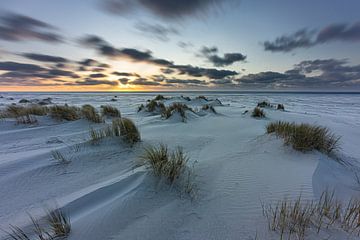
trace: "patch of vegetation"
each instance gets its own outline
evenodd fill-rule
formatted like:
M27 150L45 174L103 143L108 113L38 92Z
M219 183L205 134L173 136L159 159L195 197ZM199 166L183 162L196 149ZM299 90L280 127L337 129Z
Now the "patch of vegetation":
M66 237L69 236L71 229L70 218L59 208L58 208L51 210L47 210L47 222L49 223L51 231L53 234L52 235L58 238L62 237Z
M91 142L95 144L97 143L102 139L106 137L118 137L120 136L124 138L124 140L132 146L133 145L141 140L141 136L139 131L133 121L127 118L115 118L117 119L113 119L111 127L110 125L109 125L102 129L96 130L92 128L91 130L90 128L90 136Z
M167 98L162 95L158 95L152 100L159 101L166 100Z
M97 111L92 105L87 104L82 106L81 111L82 115L88 120L95 123L102 123L103 121L102 117L100 115Z
M159 111L160 113L165 110L165 105L161 102L155 100L151 100L146 106L146 110L149 112Z
M140 132L139 131L135 124L131 119L125 118L121 118L114 121L113 122L113 129L115 128L117 132L120 130L120 136L124 137L125 141L131 144L132 145L141 140Z
M330 154L334 150L336 150L339 146L339 142L340 138L330 132L329 128L314 125L306 124L299 124L279 121L268 124L266 128L267 133L274 133L278 136L283 138L286 144L290 145L296 150L302 151L304 152L314 150L314 149L326 154Z
M202 99L206 101L208 101L208 100L205 96L201 95L196 98L198 99Z
M147 166L148 166L152 169L153 173L157 176L166 178L169 182L171 184L183 174L186 166L189 160L189 159L180 147L177 148L173 151L169 151L167 145L160 144L158 147L152 146L145 148L145 151L141 158Z
M70 218L60 209L59 208L52 210L47 210L46 222L48 226L41 226L40 221L35 218L29 214L30 220L31 220L31 224L33 228L31 233L26 232L18 226L10 225L10 231L4 231L8 235L6 239L19 240L51 240L59 238L63 238L68 237L71 231Z
M108 105L104 105L106 106L101 106L102 111L102 115L104 116L115 117L121 117L121 114L119 110L115 107Z
M173 104L165 108L166 109L162 112L162 116L166 119L170 118L175 112L177 112L179 113L181 117L183 122L187 121L186 120L186 111L190 111L194 112L192 108L188 107L186 104L178 103L173 103Z
M72 106L69 106L65 104L66 105L56 105L52 106L49 108L50 114L51 117L55 119L60 120L74 121L80 119L80 109L76 107Z
M145 108L144 104L141 104L138 108L137 112L139 112L143 110L144 108L145 110Z
M30 101L26 99L23 99L19 100L19 103L29 103Z
M53 150L52 152L51 150L51 153L53 160L57 162L59 164L69 164L71 161L66 158L61 152L57 150Z
M252 112L251 116L255 118L264 118L266 116L264 111L260 108L259 107L255 107Z
M270 102L266 101L261 101L263 102L259 102L257 105L257 107L262 108L271 107L271 106Z
M214 113L217 114L216 110L215 109L212 105L210 105L206 104L202 106L202 110L208 111L209 110Z
M325 191L317 202L315 201L310 201L304 202L299 196L294 202L287 199L280 201L274 206L270 205L266 206L263 205L263 215L267 218L269 230L278 232L280 235L280 239L285 239L286 235L288 240L293 236L297 239L304 240L308 231L312 228L319 232L324 229L328 229L331 225L342 229L350 234L356 232L358 236L360 232L360 201L358 200L351 199L344 205L339 201L334 198L334 193L330 193Z
M186 97L182 95L181 94L181 98L185 99L187 101L191 101L191 98L187 96Z
M283 110L284 112L285 108L283 104L278 104L277 106L277 110Z

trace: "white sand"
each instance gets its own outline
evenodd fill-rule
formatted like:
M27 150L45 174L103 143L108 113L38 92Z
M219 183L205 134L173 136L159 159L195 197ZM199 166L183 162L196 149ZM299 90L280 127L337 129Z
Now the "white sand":
M53 98L53 102L79 105L90 103L97 107L103 104L109 104L118 107L124 115L136 121L142 136L142 142L131 148L115 139L106 139L96 146L88 143L90 127L99 127L103 124L91 124L85 120L70 122L57 122L47 117L38 117L39 123L35 126L15 125L14 121L7 119L0 122L0 227L7 230L10 223L25 227L29 223L27 212L41 217L44 203L52 204L56 201L71 216L72 232L69 239L103 240L108 239L205 239L255 239L279 239L278 234L268 231L265 219L262 214L261 202L268 204L285 198L296 198L301 194L304 199L317 199L325 189L334 189L338 198L345 200L351 197L360 197L360 185L356 182L355 173L360 174L359 164L360 154L360 121L359 96L305 95L219 95L205 94L211 99L219 98L226 106L215 106L219 114L205 114L201 116L191 117L184 123L175 118L164 120L160 117L136 112L137 106L155 96L140 94L119 95L117 102L109 102L114 94L28 95L5 93L0 101L0 107L23 98ZM195 165L197 191L196 199L192 201L164 183L160 182L146 169L138 166L138 158L146 145L166 142L170 147L182 146ZM317 152L301 153L283 145L282 140L264 133L266 124L276 120L316 123L327 126L335 133L342 136L340 154L350 165L343 166ZM268 118L257 120L242 112L253 109L257 102L266 99L273 103L284 103L286 112L265 109ZM347 235L340 230L328 229L318 235L310 233L307 239L346 239ZM50 150L58 149L73 161L66 166L56 165L51 159ZM188 104L194 107L204 104L197 100ZM357 239L355 234L348 239ZM192 97L199 95L183 94ZM16 100L7 100L11 96ZM1 237L6 236L0 232Z

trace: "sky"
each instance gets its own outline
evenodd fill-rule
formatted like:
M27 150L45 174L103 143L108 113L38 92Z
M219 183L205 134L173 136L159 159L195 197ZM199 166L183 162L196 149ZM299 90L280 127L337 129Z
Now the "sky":
M2 0L0 7L0 91L115 91L202 90L271 90L360 91L360 0L304 0L300 1L290 0L88 0L84 1L64 0L59 1L39 0Z

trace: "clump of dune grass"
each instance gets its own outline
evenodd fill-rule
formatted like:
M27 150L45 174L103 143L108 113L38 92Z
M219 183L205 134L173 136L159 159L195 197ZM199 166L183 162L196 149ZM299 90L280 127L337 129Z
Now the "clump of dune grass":
M32 115L43 116L47 114L48 112L48 108L46 107L35 104L33 104L31 105L26 106L12 105L8 106L3 113L5 117L15 118L28 115Z
M252 112L251 116L255 118L264 118L266 116L264 111L260 108L259 107L255 107Z
M175 112L177 112L179 113L181 117L183 122L187 121L186 120L186 111L190 111L194 112L193 109L192 109L185 104L179 103L173 103L173 104L165 108L166 109L162 112L162 116L166 119L170 118Z
M117 118L113 119L112 124L107 126L104 128L96 130L92 128L90 130L90 136L91 142L95 144L97 143L102 139L106 137L123 137L124 140L132 146L133 145L141 140L141 136L139 131L135 124L131 119L125 118Z
M274 206L270 204L267 206L263 205L263 215L267 218L269 230L278 232L280 235L280 239L284 239L287 234L287 239L291 239L291 236L295 236L295 239L305 239L306 234L310 229L314 229L318 235L321 230L328 229L332 226L342 229L350 234L356 233L359 237L360 231L360 201L356 199L351 199L345 203L343 203L335 199L333 192L324 191L318 201L303 201L300 196L294 202L288 199L284 199L280 201Z
M313 202L301 203L301 197L300 197L294 202L287 199L280 201L274 206L270 205L265 207L263 205L263 212L268 221L269 230L278 232L280 235L280 239L283 239L285 235L288 235L288 239L291 239L291 235L296 235L297 239L304 239L306 232L312 225L312 220L315 210Z
M165 106L162 102L154 100L152 100L145 106L147 111L150 112L158 111L160 112L164 111L165 107Z
M121 113L120 112L117 108L110 105L103 105L105 106L101 106L101 112L103 116L116 117L121 117Z
M29 114L25 114L27 115L22 115L18 117L16 117L17 124L36 124L38 122L36 118L36 117L33 116Z
M114 121L113 122L113 128L115 128L114 132L116 133L117 128L118 129L120 133L120 137L121 135L125 140L127 142L131 144L132 145L141 140L140 132L139 131L135 124L131 119L125 118L121 118Z
M277 106L277 110L283 110L284 112L285 108L283 104L278 104Z
M102 123L103 121L102 117L101 117L97 111L92 105L87 104L82 106L81 111L82 115L88 120L95 123Z
M59 151L57 150L52 150L51 153L53 160L57 162L59 164L63 164L61 165L68 164L72 161L68 159Z
M138 106L138 108L137 112L139 112L143 110L144 108L145 110L145 108L144 104L140 104L142 105Z
M160 95L158 95L152 100L159 101L166 100L167 98L162 95L158 94Z
M261 108L270 107L271 107L271 106L270 102L266 101L261 101L263 102L258 102L257 107Z
M55 208L57 209L48 209L47 212L47 222L49 223L51 231L53 236L58 237L67 237L70 233L71 229L70 218L59 208Z
M208 100L205 96L201 95L196 98L198 99L202 99L206 101L208 101Z
M56 239L65 238L69 235L71 231L70 218L59 208L52 210L47 210L46 221L47 226L41 226L40 221L29 214L29 217L31 221L32 229L30 233L26 232L18 226L10 225L10 231L4 231L8 235L6 239L19 240L51 240Z
M337 136L330 132L328 128L320 126L307 124L299 124L279 121L268 124L266 128L267 133L274 133L278 136L284 138L285 144L289 144L295 149L304 152L314 150L314 149L326 154L330 154L331 152L335 150L339 147L339 143L340 137Z
M214 113L216 114L217 113L215 109L212 105L211 105L206 104L202 106L202 110L206 110L205 111L209 110Z
M62 120L73 121L77 120L81 118L80 111L80 109L76 107L72 106L68 106L67 104L63 105L56 105L52 106L49 108L50 114L51 117L58 120Z
M146 164L151 168L153 172L156 176L163 177L168 180L170 184L171 184L183 174L186 166L189 160L189 159L183 151L181 147L176 148L174 151L169 151L168 147L161 143L158 147L152 146L145 148L145 151L141 158L144 162Z

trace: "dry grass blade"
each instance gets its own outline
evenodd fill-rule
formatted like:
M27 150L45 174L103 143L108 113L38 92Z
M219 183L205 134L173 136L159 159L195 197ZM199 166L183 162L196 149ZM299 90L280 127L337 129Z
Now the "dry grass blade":
M265 112L261 109L258 107L257 107L253 109L251 116L255 118L264 118L265 116Z
M274 133L278 136L284 138L285 143L291 145L295 149L301 151L309 151L314 149L324 153L329 154L338 148L340 138L335 135L331 133L329 129L324 127L307 124L298 124L280 121L278 122L271 123L266 126L267 133Z
M52 150L54 151L51 151L52 158L57 162L60 164L69 164L71 161L65 158L65 157L61 152L57 150Z
M53 236L58 237L67 237L70 233L71 229L70 218L59 208L55 208L57 209L49 210L47 212L47 220L53 233Z
M169 148L165 145L161 144L157 147L152 146L145 148L144 154L141 158L153 171L155 175L159 176L164 177L172 184L176 179L180 177L183 173L187 163L188 163L189 159L185 154L180 146L175 150L171 152L167 149Z
M63 105L64 106L59 105L55 105L55 106L50 107L50 116L55 119L60 120L74 121L80 119L79 108L73 106Z
M115 107L108 105L104 105L106 106L101 106L102 114L104 116L115 117L119 117L120 119L121 115L121 114L119 110Z
M92 105L86 104L87 105L83 105L81 109L82 114L86 119L95 123L102 123L103 121L102 117L99 114L96 110Z
M126 142L130 143L132 145L141 140L140 132L138 130L135 124L131 119L126 118L122 118L119 120L119 124L120 136L123 136Z

